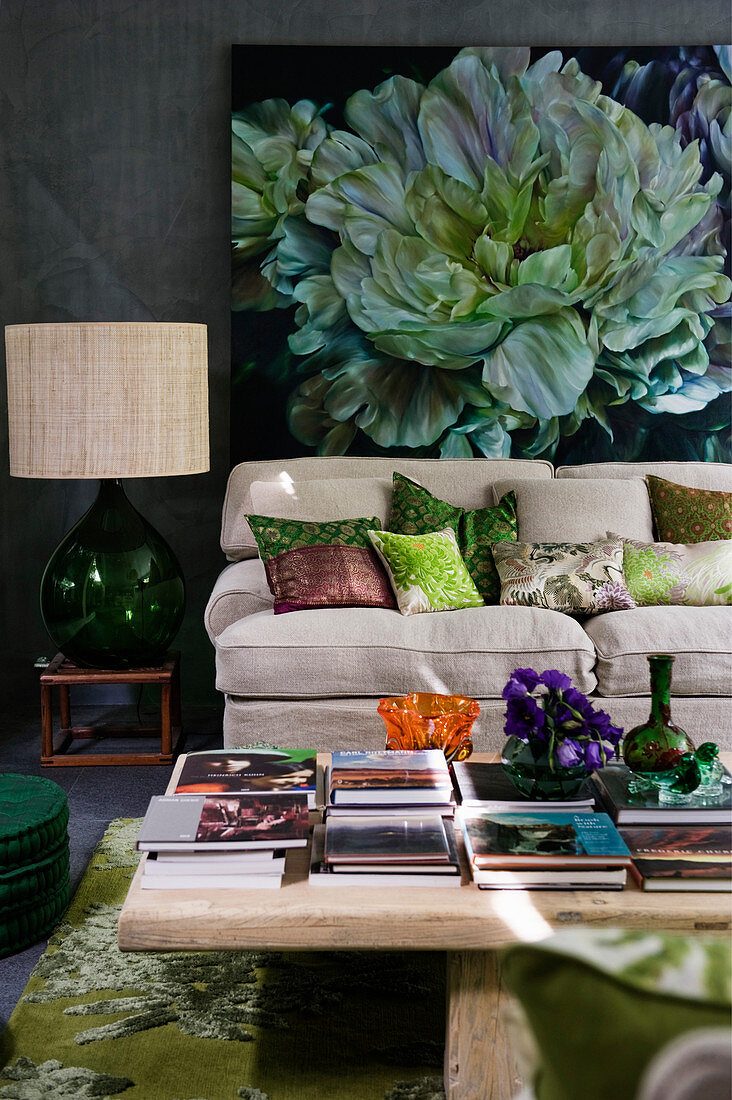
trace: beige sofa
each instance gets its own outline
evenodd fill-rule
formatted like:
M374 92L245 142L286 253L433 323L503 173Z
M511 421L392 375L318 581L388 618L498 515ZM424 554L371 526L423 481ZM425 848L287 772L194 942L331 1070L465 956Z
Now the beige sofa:
M542 460L335 458L307 458L242 463L231 472L224 504L221 545L230 562L218 578L205 613L206 627L216 650L217 687L225 696L224 744L229 747L265 740L284 747L308 744L320 749L382 746L385 731L375 708L380 697L419 690L472 695L481 703L481 714L473 730L476 749L499 749L504 739L502 689L514 667L556 668L570 675L576 687L593 697L620 727L630 728L649 715L647 653L675 652L672 715L697 744L709 739L732 749L732 609L725 607L647 607L579 619L553 611L523 607L493 606L405 617L382 608L324 609L273 615L273 601L245 514L253 512L315 520L378 515L384 527L388 523L392 472L397 469L443 499L467 508L486 507L512 487L517 493L519 538L525 541L578 541L602 538L611 530L631 538L653 540L652 519L644 477L649 472L692 487L732 490L732 465L708 463L599 464L557 468Z

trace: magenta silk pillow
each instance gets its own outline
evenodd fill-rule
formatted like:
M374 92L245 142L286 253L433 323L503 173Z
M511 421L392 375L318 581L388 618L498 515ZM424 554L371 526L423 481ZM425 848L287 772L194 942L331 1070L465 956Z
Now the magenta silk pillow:
M265 562L268 583L274 595L274 613L278 614L305 609L345 607L380 607L396 609L396 601L387 576L375 552L371 548L333 544L318 544L283 552Z

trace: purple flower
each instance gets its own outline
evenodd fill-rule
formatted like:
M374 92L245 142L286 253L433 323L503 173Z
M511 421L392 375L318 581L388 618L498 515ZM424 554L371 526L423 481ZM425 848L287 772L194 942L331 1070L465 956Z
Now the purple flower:
M583 762L583 754L581 745L576 741L570 738L566 738L557 747L555 753L556 759L561 766L566 767L574 766Z
M546 734L544 729L546 718L543 710L531 696L509 698L506 710L506 719L504 730L508 736L514 735L525 741L529 740L533 737L542 741L546 739Z
M516 669L502 691L506 704L504 731L508 734L549 753L551 767L567 767L583 765L588 772L601 767L615 756L623 730L614 726L606 712L595 709L585 695L572 686L569 676L556 670L548 670L540 674L531 669Z
M553 690L562 691L571 687L571 678L557 670L547 670L539 676L539 681L547 687Z
M504 699L508 699L518 696L524 696L533 691L539 682L539 676L533 669L515 669L511 674L510 678L503 690L502 695Z

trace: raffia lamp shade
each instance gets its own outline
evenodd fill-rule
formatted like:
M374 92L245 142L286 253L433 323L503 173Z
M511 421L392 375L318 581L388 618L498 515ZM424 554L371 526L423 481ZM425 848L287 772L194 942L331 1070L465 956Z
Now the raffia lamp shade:
M31 478L128 478L196 474L209 469L206 325L190 323L108 322L15 324L6 327L8 409L11 476Z

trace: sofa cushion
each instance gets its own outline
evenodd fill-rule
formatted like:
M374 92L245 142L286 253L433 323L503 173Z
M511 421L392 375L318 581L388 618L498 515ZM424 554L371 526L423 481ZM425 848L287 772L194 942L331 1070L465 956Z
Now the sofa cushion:
M726 607L667 607L655 606L615 612L595 617L585 622L585 629L597 652L598 693L604 696L649 694L649 672L646 657L654 653L672 653L677 656L673 667L672 694L722 696L729 694L732 681L732 615ZM714 739L712 730L708 739Z
M469 574L461 555L454 530L448 527L443 530L417 535L404 535L392 532L370 531L369 537L388 574L401 614L410 615L428 612L450 611L483 605L483 601Z
M276 482L289 485L324 479L345 480L347 486L352 479L385 479L391 482L393 472L397 470L412 478L440 497L448 497L464 508L481 508L493 502L491 484L498 478L512 476L550 480L553 473L552 464L543 460L503 459L435 459L336 457L315 456L290 459L265 460L240 463L230 472L222 514L221 547L230 560L252 557L257 553L256 543L245 518L247 513L255 511L250 490L253 482ZM373 508L374 514L380 515L379 508Z
M485 603L499 603L500 581L494 562L491 547L493 542L517 539L517 527L514 493L509 493L496 505L480 509L468 510L437 498L426 489L395 471L393 481L393 489L389 528L393 532L410 535L432 532L450 526L456 533L460 550L468 570Z
M388 577L377 554L368 547L335 545L317 545L297 548L280 554L268 560L266 567L267 578L275 598L274 613L278 614L316 608L369 606L395 609L396 603Z
M590 463L579 465L558 467L556 471L556 479L612 479L645 478L648 474L674 481L681 484L699 488L732 491L732 464L724 463L689 461L662 461L658 462L618 462Z
M591 543L545 543L503 542L494 544L493 555L501 580L501 604L539 607L572 614L594 614L602 611L630 608L636 606L626 587L623 575L623 544L620 538L614 537Z
M217 637L217 688L225 693L244 697L321 698L326 697L400 695L417 690L498 698L514 667L556 668L570 676L577 689L586 693L594 689L594 648L577 620L553 611L492 606L466 609L446 614L404 616L380 609L314 610L293 616L274 616L271 610L248 616L224 629Z
M377 516L383 526L386 522L391 502L392 486L390 478L327 478L293 481L288 477L274 482L254 481L251 486L252 511L267 516L279 516L292 519L322 521L372 515Z
M695 488L669 481L649 474L646 478L656 532L659 539L677 543L695 543L713 540L727 540L732 538L732 492Z
M637 606L672 605L700 606L715 605L729 605L732 601L732 540L718 540L688 544L661 542L650 543L625 539L623 543L623 565L626 585Z
M594 479L541 482L515 479L495 481L493 488L497 499L513 488L516 494L519 540L526 542L594 542L605 538L608 530L617 531L622 537L653 540L653 529L651 511L646 485L641 478L609 480Z
M540 943L511 946L502 953L502 970L509 990L518 998L531 1030L537 1057L532 1082L537 1100L624 1100L638 1095L638 1085L649 1062L672 1039L699 1028L730 1028L730 944L721 938L626 929L577 928L560 932ZM707 1095L695 1090L693 1096Z
M207 632L212 641L227 627L245 617L260 611L271 611L273 606L273 597L267 581L263 562L258 558L236 562L226 567L217 579L205 610L204 620Z

